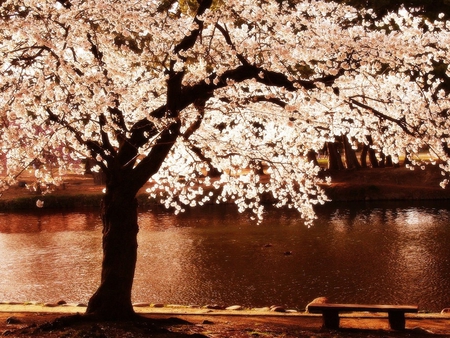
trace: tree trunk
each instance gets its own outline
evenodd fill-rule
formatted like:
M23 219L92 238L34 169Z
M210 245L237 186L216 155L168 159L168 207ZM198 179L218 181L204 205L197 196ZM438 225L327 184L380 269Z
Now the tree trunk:
M347 164L347 169L351 169L360 168L361 166L359 162L358 161L357 156L355 151L352 147L347 137L348 136L343 135L342 138L343 143L344 147L346 166Z
M89 301L86 313L110 320L127 319L134 317L135 313L132 306L131 295L137 257L137 235L138 231L137 214L137 201L134 194L129 192L123 183L122 188L108 189L102 201L103 243L103 257L101 277L101 283L98 289Z
M369 148L369 145L364 144L361 152L360 159L361 167L363 168L367 168L367 156Z
M391 157L391 155L387 155L385 159L385 166L388 167L393 167L392 155Z
M408 156L408 153L405 148L405 156L403 164L403 166L410 165L412 164L412 162Z
M367 137L368 142L367 149L369 157L370 165L371 163L372 168L378 168L378 160L377 160L375 151L372 147L373 143L373 140L371 136L369 134Z
M327 142L328 154L328 169L331 170L340 170L344 169L344 165L343 165L340 153L339 154L337 143L331 142Z
M380 159L378 163L379 168L384 168L385 166L385 159L386 157L384 153L380 153Z
M319 166L319 163L317 159L317 153L313 150L309 150L307 154L307 159L309 162L313 162L315 164L313 165Z
M369 159L372 166L372 168L378 168L378 162L375 151L373 148L371 148L367 151L369 151Z

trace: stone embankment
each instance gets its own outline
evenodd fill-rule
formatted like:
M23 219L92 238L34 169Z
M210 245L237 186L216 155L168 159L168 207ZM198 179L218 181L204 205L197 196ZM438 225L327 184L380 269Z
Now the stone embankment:
M210 304L202 306L198 305L189 305L169 304L157 303L139 302L132 304L136 312L184 312L207 313L214 311L227 312L240 311L245 312L249 311L263 313L268 313L272 312L279 313L300 313L300 311L293 309L289 309L283 306L278 305L256 308L249 308L239 305L235 305L227 306L215 304ZM63 300L55 302L47 302L43 303L37 302L0 302L0 312L11 311L18 311L33 312L37 311L50 312L83 312L87 305L83 303L68 303Z

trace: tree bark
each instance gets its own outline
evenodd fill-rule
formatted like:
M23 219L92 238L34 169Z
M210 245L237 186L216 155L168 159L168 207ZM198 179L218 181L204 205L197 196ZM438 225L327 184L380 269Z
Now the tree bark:
M125 185L123 185L113 188L108 188L102 202L103 244L103 256L101 278L101 284L89 301L86 314L94 315L100 318L110 320L118 320L129 319L136 316L132 306L131 295L137 257L137 235L138 231L137 212L137 201L134 194L128 191Z
M310 163L311 161L315 164L313 165L319 166L319 163L317 159L317 153L313 150L309 150L307 154L307 158Z
M369 135L367 136L368 144L364 145L363 151L361 155L361 162L365 161L363 162L366 164L362 167L367 167L366 156L368 155L370 163L373 169L374 168L378 168L378 160L377 160L375 151L372 147L373 143L373 138Z
M372 168L378 168L378 161L376 157L376 154L373 148L370 147L368 151L369 151L369 159L372 166Z
M327 142L328 154L328 169L331 170L343 170L344 166L342 162L341 156L338 150L338 146L337 143L331 142Z
M352 147L346 135L344 135L343 137L342 135L342 140L344 147L345 159L347 167L347 169L351 169L360 168L361 166L359 162L358 161L357 156L355 151Z
M385 159L386 157L384 153L380 153L380 155L379 153L380 159L378 163L378 167L380 168L384 168L385 166Z
M361 167L363 168L367 168L367 156L369 148L369 146L365 144L364 144L361 152L360 159Z
M392 155L391 157L391 155L387 155L385 159L385 166L388 167L393 167Z
M405 148L405 156L403 164L403 166L410 165L412 164L412 162L408 156L408 153ZM446 151L447 153L447 150Z

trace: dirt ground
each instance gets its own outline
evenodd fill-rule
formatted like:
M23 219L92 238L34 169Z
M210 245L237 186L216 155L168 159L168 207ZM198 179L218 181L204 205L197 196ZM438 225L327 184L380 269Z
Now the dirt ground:
M25 312L0 312L0 335L11 337L38 337L54 338L58 337L73 338L86 337L119 338L126 337L133 338L137 337L176 338L186 337L197 338L201 337L222 338L274 337L281 338L316 337L387 337L450 337L450 316L434 315L432 318L420 315L407 317L405 331L393 331L389 329L386 316L362 314L345 316L341 319L341 330L331 331L321 328L321 315L289 314L257 314L248 312L231 314L215 313L203 314L193 313L189 314L171 313L146 313L142 315L149 321L141 322L98 322L82 321L80 316L76 316L77 320L68 324L58 319L68 315L67 313Z

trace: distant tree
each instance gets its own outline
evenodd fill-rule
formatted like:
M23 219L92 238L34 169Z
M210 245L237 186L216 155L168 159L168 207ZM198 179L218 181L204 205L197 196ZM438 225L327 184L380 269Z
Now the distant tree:
M346 169L342 160L342 156L340 152L340 144L337 142L327 142L328 165L328 169L332 171L341 170Z
M317 159L317 152L313 150L310 150L306 155L308 161L313 162L313 163L315 166L319 166L319 163Z
M378 166L378 161L376 157L376 153L374 149L372 148L373 142L372 138L369 134L367 137L367 141L363 146L363 148L360 156L361 160L361 164L363 168L367 168L367 157L369 157L369 161L372 168L377 168Z
M46 154L52 153L58 161L60 176L69 171L84 170L75 166L76 159L91 158L105 175L106 187L101 209L103 225L103 260L100 286L88 303L87 313L110 320L134 317L131 294L137 255L137 191L150 180L153 184L148 193L178 214L187 206L201 205L212 199L216 202L234 201L240 210L250 209L258 219L262 218L261 194L271 194L277 206L297 209L308 225L314 218L313 205L327 201L317 176L319 169L307 156L310 151L317 151L344 134L363 144L371 134L374 145L396 162L400 150L413 154L425 144L442 159L442 169L448 170L449 112L449 69L450 24L445 14L438 14L435 22L404 9L379 16L371 11L325 1L239 0L145 0L126 1L94 0L16 0L0 2L0 101L1 151L5 159L3 184L5 188L15 183L22 170L38 160L42 164L34 170L37 182L57 184L61 182L46 164ZM269 182L260 182L256 163L264 163Z
M342 142L344 147L344 151L346 166L349 169L356 169L361 168L361 165L358 160L356 153L356 149L354 149L347 136L348 135L343 135L342 138Z
M375 11L378 16L383 16L391 12L395 12L404 7L405 8L411 10L415 10L417 14L425 16L430 19L433 20L437 19L441 13L450 13L450 0L432 0L434 1L426 0L344 0L340 2L361 9L371 9Z

